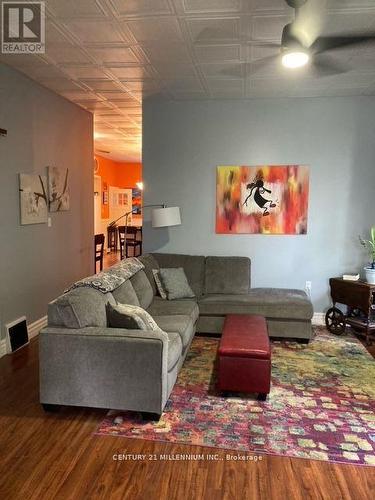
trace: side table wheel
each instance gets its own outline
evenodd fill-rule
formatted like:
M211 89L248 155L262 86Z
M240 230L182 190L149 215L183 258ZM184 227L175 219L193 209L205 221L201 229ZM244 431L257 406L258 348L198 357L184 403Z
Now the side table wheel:
M331 307L327 312L325 318L325 323L328 331L336 335L340 335L344 333L345 329L345 316L340 309L335 307Z

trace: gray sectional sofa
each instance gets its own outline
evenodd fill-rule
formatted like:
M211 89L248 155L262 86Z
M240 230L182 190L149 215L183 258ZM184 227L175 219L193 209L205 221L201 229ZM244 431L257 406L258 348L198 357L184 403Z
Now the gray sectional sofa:
M250 288L250 259L243 257L211 257L156 253L143 255L140 259L145 267L111 293L104 294L91 288L76 288L64 294L49 304L48 313L48 326L40 332L40 400L47 410L57 405L83 406L137 411L161 415L196 332L220 334L225 316L230 313L260 314L266 316L270 336L295 338L308 341L311 336L312 303L304 292L298 290L263 288ZM140 305L151 314L161 330L157 331L130 330L107 327L106 304L117 302ZM165 300L158 296L152 271L160 267L183 267L196 299Z

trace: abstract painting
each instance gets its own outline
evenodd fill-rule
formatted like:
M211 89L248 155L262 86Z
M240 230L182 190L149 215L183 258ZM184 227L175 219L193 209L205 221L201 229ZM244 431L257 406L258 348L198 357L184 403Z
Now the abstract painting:
M142 197L142 192L141 190L137 188L133 188L132 191L132 208L134 211L133 213L136 215L141 215Z
M47 196L47 181L46 176L31 174L20 174L19 177L20 205L20 219L21 225L35 224L42 223L46 223L48 214L47 209L47 205L48 201Z
M48 177L49 199L49 208L50 212L67 211L70 209L70 202L69 179L69 170L55 167L48 167Z
M309 168L304 165L267 165L263 166L217 166L216 215L216 233L223 234L255 233L260 234L289 234L293 235L306 234L307 230L309 186Z

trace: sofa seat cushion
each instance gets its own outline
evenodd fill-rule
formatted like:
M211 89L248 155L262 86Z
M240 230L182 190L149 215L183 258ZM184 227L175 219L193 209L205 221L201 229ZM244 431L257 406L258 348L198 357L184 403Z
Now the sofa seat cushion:
M199 309L196 301L192 300L185 299L169 301L163 299L159 297L155 297L151 305L147 310L152 316L180 315L189 316L194 324L197 320L199 315Z
M168 338L168 372L172 370L180 360L182 353L182 342L181 338L179 334L175 332L167 332Z
M261 288L256 288L251 290L248 294L210 294L206 295L199 300L199 309L201 315L214 315L223 316L229 314L256 314L265 316L267 318L280 318L311 320L313 313L312 303L304 291L291 289Z
M154 316L155 321L159 327L159 328L168 333L172 332L177 333L180 335L183 347L184 348L188 345L194 335L194 324L190 316L178 315L172 315L168 316Z

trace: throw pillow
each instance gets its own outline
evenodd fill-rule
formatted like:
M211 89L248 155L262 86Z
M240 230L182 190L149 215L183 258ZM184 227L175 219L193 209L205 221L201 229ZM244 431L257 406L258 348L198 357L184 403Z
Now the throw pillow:
M167 299L167 294L160 278L159 271L158 269L152 269L152 271L153 275L157 290L158 291L161 298L163 299Z
M148 312L138 306L132 305L118 304L114 306L111 304L107 304L107 319L109 327L131 329L137 329L153 331L160 330L160 328Z
M180 299L185 298L191 298L196 297L190 286L188 282L183 268L181 267L179 268L161 268L159 271L161 279L167 294L168 300Z

